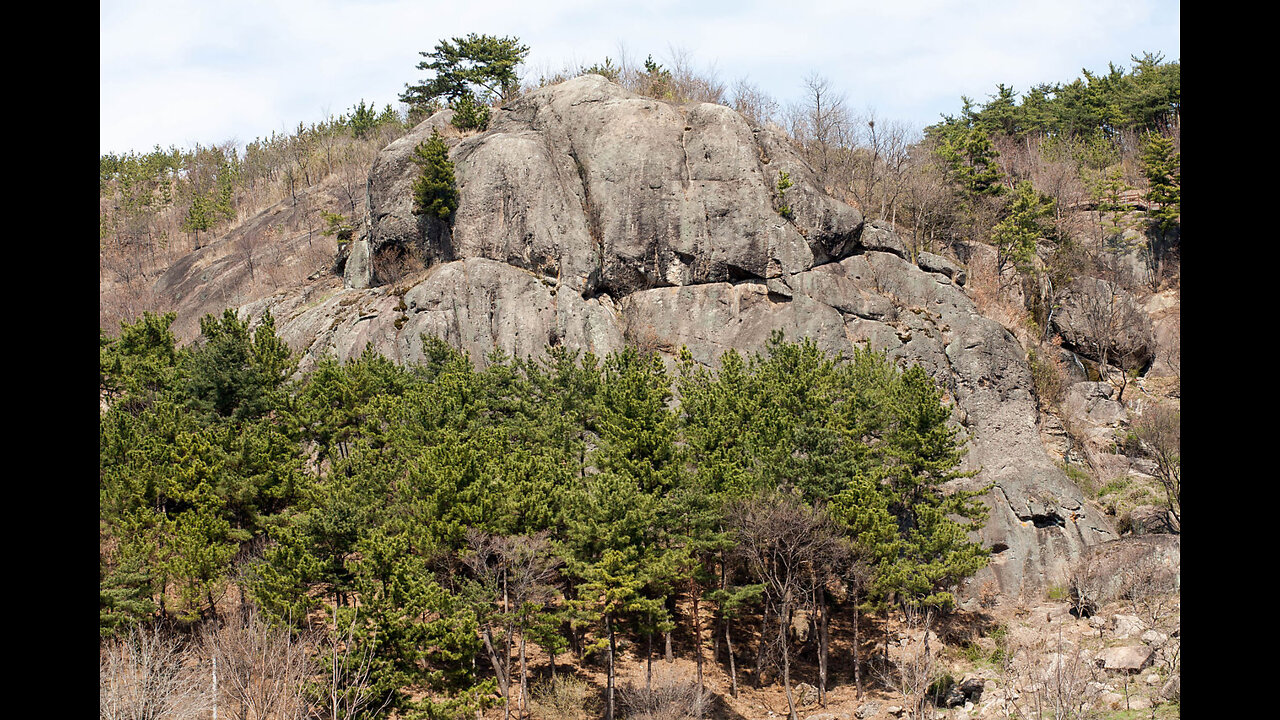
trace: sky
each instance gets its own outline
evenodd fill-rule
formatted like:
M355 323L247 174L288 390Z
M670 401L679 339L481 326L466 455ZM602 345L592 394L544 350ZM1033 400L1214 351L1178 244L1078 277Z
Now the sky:
M148 151L155 146L187 148L232 140L240 144L346 112L361 99L381 107L396 101L406 84L426 78L415 66L441 40L473 33L517 37L531 49L521 73L533 78L627 54L638 63L648 55L669 65L674 53L683 53L699 71L712 72L729 87L744 78L785 105L803 100L805 78L816 73L844 98L847 108L921 128L959 110L962 94L983 102L1001 82L1020 92L1042 82L1070 82L1085 70L1106 71L1110 62L1128 68L1130 56L1159 51L1168 60L1180 59L1179 0L697 0L600 1L596 0L217 0L102 0L100 8L100 152Z

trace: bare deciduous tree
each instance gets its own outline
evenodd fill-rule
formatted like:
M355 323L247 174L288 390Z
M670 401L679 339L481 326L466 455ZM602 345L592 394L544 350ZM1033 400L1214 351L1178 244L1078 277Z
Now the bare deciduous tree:
M1180 528L1180 412L1171 408L1157 405L1149 408L1134 424L1134 430L1141 442L1143 447L1155 462L1158 476L1166 492L1166 503L1175 528Z
M804 79L805 99L802 105L791 110L792 137L800 143L810 164L816 168L824 179L830 175L840 140L848 130L850 120L843 95L835 91L830 81L813 71Z
M204 718L211 706L207 676L188 664L179 639L167 635L157 625L149 628L136 628L124 639L107 642L100 650L100 717L104 720L158 720L162 718L177 720Z
M888 665L882 666L875 672L881 683L899 693L909 707L911 718L925 718L925 708L929 701L929 689L940 676L940 669L934 655L936 650L930 650L929 641L935 611L931 608L922 608L909 605L903 607L906 633L910 636L919 633L919 639L909 641L896 656L892 657Z
M739 503L730 510L730 520L740 539L738 550L752 573L764 583L767 605L772 607L778 623L776 646L780 650L784 684L791 720L796 720L796 709L790 681L789 635L795 610L810 607L817 591L826 584L831 575L831 568L843 563L848 554L848 549L830 517L807 507L795 495L773 491ZM761 633L761 643L766 642L767 633Z
M1131 372L1140 364L1139 349L1129 340L1134 328L1140 327L1144 320L1142 312L1118 283L1092 278L1081 278L1074 285L1073 292L1083 326L1094 347L1090 348L1098 356L1100 373L1108 380L1109 366L1114 363L1120 371L1121 385L1117 400L1122 402Z
M314 705L313 716L321 720L352 720L356 718L379 715L395 697L395 693L386 693L380 696L375 691L372 675L375 643L373 639L362 641L357 637L358 609L352 609L350 624L335 620L335 627L320 638L320 660L323 667L323 676L312 697Z
M763 126L769 122L774 121L780 110L780 105L775 99L743 78L737 81L733 88L732 101L732 107L757 126Z
M529 695L526 644L526 630L537 607L551 598L552 590L550 583L562 561L552 553L546 531L530 536L499 536L472 529L467 534L468 551L462 558L476 579L478 599L486 609L482 614L482 638L494 669L504 701L504 718L511 716L512 652L514 640L518 634L519 686L518 709L523 713L526 709ZM495 630L501 634L501 648L495 641Z
M1015 691L1006 695L1008 717L1064 720L1092 720L1097 717L1097 708L1105 686L1091 654L1062 639L1060 631L1055 644L1043 636L1022 642L1011 641L1004 655L1003 671L1006 686Z
M218 678L218 694L215 700L220 711L218 716L239 720L300 720L308 715L310 709L305 693L305 685L313 670L306 634L296 638L289 628L267 624L251 609L242 617L228 617L225 623L207 628L204 637L204 652L210 664L216 662Z

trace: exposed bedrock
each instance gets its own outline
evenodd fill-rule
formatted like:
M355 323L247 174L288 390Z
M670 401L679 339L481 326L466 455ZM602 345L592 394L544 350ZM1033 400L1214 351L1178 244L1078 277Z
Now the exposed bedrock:
M588 75L532 93L495 112L488 132L464 138L449 130L446 113L437 114L379 153L369 177L370 226L367 240L373 255L392 243L417 248L427 262L483 256L554 278L587 296L607 292L618 297L642 288L772 277L802 271L853 252L864 221L859 212L820 191L812 169L772 130L754 128L730 108L709 104L675 105L631 94L600 76ZM461 198L450 236L412 213L413 148L431 135L432 128L444 128ZM378 283L377 271L370 267L363 277L347 277L351 288ZM784 171L794 186L781 194L777 182ZM775 208L788 205L791 217L783 218Z
M631 95L599 76L585 76L535 92L496 112L489 132L464 138L447 128L461 199L452 228L424 224L411 214L412 146L446 124L438 114L381 153L369 177L370 224L364 239L371 258L390 246L417 248L427 270L389 285L379 285L374 261L365 275L301 295L281 295L244 308L253 315L271 306L283 338L304 354L304 370L323 352L351 358L367 345L403 363L422 359L421 334L440 336L481 362L495 348L524 357L558 344L604 354L630 343L672 355L687 346L696 361L714 366L725 349L754 353L779 329L789 340L807 336L828 352L846 352L865 341L905 363L919 363L946 388L970 447L964 466L982 471L965 486L993 486L986 498L992 509L981 539L993 549L992 564L974 583L994 580L1005 593L1015 594L1062 581L1068 563L1090 546L1116 537L1109 525L1049 458L1040 440L1031 377L1022 347L1001 325L980 315L962 288L963 269L949 260L929 255L915 265L889 223L864 223L858 211L821 192L812 171L777 133L753 127L728 108L705 104L675 105ZM780 195L777 180L784 171L794 186ZM792 210L788 219L776 211L784 203Z

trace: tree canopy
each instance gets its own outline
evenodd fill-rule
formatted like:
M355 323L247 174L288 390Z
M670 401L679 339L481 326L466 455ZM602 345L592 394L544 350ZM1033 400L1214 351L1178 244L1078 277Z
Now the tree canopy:
M699 634L706 623L675 613L675 597L687 597L714 623L765 607L765 622L776 623L827 597L824 576L838 577L851 553L875 568L877 580L858 602L900 601L947 608L954 586L985 563L986 552L967 536L983 519L972 493L942 494L963 454L940 391L918 367L903 371L882 354L861 348L848 357L825 357L810 340L792 344L776 335L762 355L724 354L718 372L682 359L674 376L658 356L629 349L603 359L554 348L541 361L493 354L482 368L438 339L423 338L425 363L403 368L370 351L344 363L325 357L303 375L268 315L253 324L231 312L203 319L198 343L178 349L169 328L174 316L147 315L99 345L103 412L100 441L101 552L100 627L105 636L168 614L196 621L215 617L236 585L267 621L301 627L318 614L328 631L369 652L367 684L352 690L386 712L462 718L495 701L514 702L512 688L528 679L510 655L528 639L548 649L614 657L619 634L641 638L648 651L686 619ZM777 539L796 552L792 571L778 576L743 554L747 518L794 518L794 535Z
M414 108L425 109L443 99L453 102L465 97L473 97L485 103L495 100L508 100L518 89L517 68L528 54L529 48L514 37L498 37L472 33L467 36L440 41L431 52L420 52L426 60L419 62L416 69L433 72L433 76L416 84L408 84L399 99Z

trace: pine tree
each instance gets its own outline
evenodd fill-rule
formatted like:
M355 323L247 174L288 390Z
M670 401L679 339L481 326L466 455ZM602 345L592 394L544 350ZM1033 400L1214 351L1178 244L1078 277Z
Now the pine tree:
M455 114L450 124L462 130L484 130L488 125L490 117L490 111L488 107L477 102L472 94L468 92L462 95L451 104Z
M1036 256L1037 240L1051 233L1049 221L1053 214L1054 200L1036 191L1030 182L1024 180L1017 185L1008 208L1007 215L992 231L992 240L997 249L998 266L1001 270L1011 264L1021 272L1027 273L1032 271L1032 262Z
M942 486L950 481L975 475L957 470L966 451L957 441L958 429L948 424L952 410L942 402L942 391L917 364L900 375L891 395L893 422L881 438L885 460L873 474L886 494L888 510L897 520L900 543L892 563L881 566L882 584L895 590L910 603L945 608L952 602L951 588L987 564L988 551L969 539L966 533L980 529L988 509L976 498L987 490L942 492Z
M378 126L380 118L373 105L366 105L362 98L357 105L352 106L349 123L353 137L357 139L363 139Z
M1172 138L1151 132L1145 139L1142 157L1142 171L1149 184L1149 189L1144 197L1149 204L1148 216L1152 227L1163 239L1168 232L1179 225L1180 217L1180 154L1175 152Z
M449 159L447 146L437 130L433 130L432 138L416 147L413 160L421 168L421 173L414 183L414 206L413 213L419 215L430 215L445 221L449 220L458 206L459 198L454 175L454 165Z
M407 85L400 97L401 101L415 108L425 107L441 98L456 100L468 94L475 95L483 102L495 97L504 101L511 98L518 89L516 69L528 54L529 48L519 43L519 39L514 37L497 37L472 33L466 37L440 41L430 53L420 52L426 60L419 63L416 69L434 72L433 78L414 85Z

